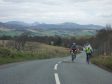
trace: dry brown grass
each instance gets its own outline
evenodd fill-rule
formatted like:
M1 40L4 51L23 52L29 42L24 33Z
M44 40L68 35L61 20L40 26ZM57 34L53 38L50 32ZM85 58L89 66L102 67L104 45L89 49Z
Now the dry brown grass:
M99 56L97 57L93 57L91 60L91 62L99 66L112 70L112 56Z
M9 55L5 54L7 53L3 54L3 56L1 53L0 58L0 64L8 63L21 61L28 60L42 59L46 59L59 57L63 57L68 55L69 53L68 49L66 48L54 46L44 44L36 42L27 42L25 46L25 49L21 51L16 51L16 49L14 49L7 47L8 48L4 47L6 48L1 47L3 48L2 51L4 53L4 49L7 49L5 50L9 51Z
M26 49L31 52L33 53L37 53L37 55L49 56L48 55L51 57L58 57L56 56L61 57L68 55L69 52L67 48L60 47L56 46L48 45L42 43L34 42L28 42L26 45Z

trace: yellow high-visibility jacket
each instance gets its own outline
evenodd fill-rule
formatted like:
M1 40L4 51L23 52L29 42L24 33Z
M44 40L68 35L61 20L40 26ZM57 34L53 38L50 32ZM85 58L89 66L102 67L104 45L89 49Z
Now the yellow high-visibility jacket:
M86 54L87 53L91 53L91 49L88 47L86 48L85 49Z

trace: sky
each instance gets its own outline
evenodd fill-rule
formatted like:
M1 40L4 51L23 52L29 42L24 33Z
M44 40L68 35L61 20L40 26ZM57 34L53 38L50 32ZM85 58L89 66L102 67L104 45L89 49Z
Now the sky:
M112 0L0 0L0 20L1 22L14 21L22 21L30 23L34 22L47 23L55 23L72 22L82 24L89 24L104 25L108 24L112 25Z

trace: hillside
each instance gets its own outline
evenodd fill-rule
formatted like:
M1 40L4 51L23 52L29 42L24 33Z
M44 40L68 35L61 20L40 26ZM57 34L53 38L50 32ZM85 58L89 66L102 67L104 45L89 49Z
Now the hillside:
M67 48L60 47L54 46L49 45L36 42L27 42L25 46L24 50L20 51L18 51L14 48L11 48L14 46L8 45L10 46L5 46L5 48L1 47L3 45L1 40L0 42L0 64L15 62L23 61L28 60L43 59L54 58L58 57L62 57L67 56L69 52ZM12 44L12 41L8 41L7 39L6 45L11 42Z
M96 30L98 30L104 27L101 27L103 26L90 24L88 25L82 25L74 23L66 22L67 23L55 24L50 24L40 23L42 24L38 23L34 23L30 24L22 22L16 21L9 21L11 22L2 23L1 21L0 26L0 36L5 35L13 36L17 36L24 32L28 32L33 36L53 36L57 35L65 37L74 36L78 37L83 36L92 36L96 34Z

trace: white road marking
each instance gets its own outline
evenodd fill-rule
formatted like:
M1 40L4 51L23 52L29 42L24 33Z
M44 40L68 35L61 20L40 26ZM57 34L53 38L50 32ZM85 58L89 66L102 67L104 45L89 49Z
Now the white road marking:
M56 84L61 84L59 78L58 74L56 73L54 74L55 78Z
M55 64L54 69L55 70L57 70L58 64Z

